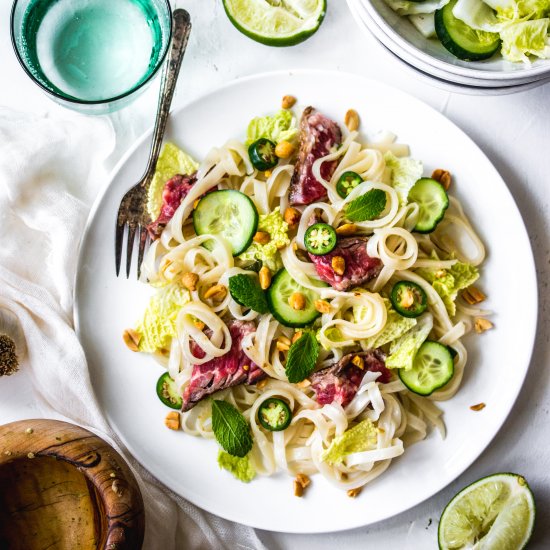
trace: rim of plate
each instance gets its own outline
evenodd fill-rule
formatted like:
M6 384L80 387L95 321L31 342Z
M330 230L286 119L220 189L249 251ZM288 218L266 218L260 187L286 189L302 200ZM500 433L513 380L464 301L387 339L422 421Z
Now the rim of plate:
M394 517L422 503L437 494L465 472L481 455L499 432L510 413L524 384L533 353L537 326L538 298L538 287L532 247L528 246L530 280L534 283L531 288L529 301L533 304L531 319L523 319L532 327L530 340L523 353L523 371L521 381L511 393L509 400L494 421L493 432L473 456L466 459L451 474L441 477L435 487L419 497L410 505L396 506L394 512L376 522L368 522L363 515L359 521L355 516L347 523L342 523L336 527L328 526L311 530L267 528L274 531L301 534L318 534L342 531L362 527ZM223 84L206 93L193 98L174 111L170 116L175 116L184 110L192 108L194 104L204 101L227 89L240 86L250 81L288 78L294 76L321 76L335 79L345 77L359 81L366 86L373 84L381 88L385 88L413 103L420 104L453 126L460 136L479 152L487 161L489 170L493 172L495 179L500 182L503 193L507 194L519 219L523 238L529 243L528 233L514 198L504 181L492 163L481 149L463 130L437 110L412 95L382 82L349 72L333 70L311 69L299 69L270 71L248 75ZM112 182L125 163L152 133L152 126L141 135L122 157L113 169L95 199L86 222L78 253L73 292L74 299L73 318L76 333L80 340L81 333L79 299L78 289L86 241L94 225L94 219ZM136 448L117 427L115 421L104 411L108 423L126 447L133 458L155 477L170 489L171 477L163 471L152 471L138 459L139 453ZM176 493L200 508L230 521L265 530L266 526L253 521L248 522L237 519L234 513L229 510L222 515L205 508L196 496Z
M385 33L389 40L394 42L400 46L403 50L408 51L416 58L423 61L425 63L448 73L477 80L513 82L518 80L527 79L531 80L543 78L550 74L550 60L545 64L507 71L488 71L483 69L463 67L446 62L427 54L404 38L392 28L374 6L370 0L348 0L348 4L354 2L364 7L371 17Z
M410 71L419 76L419 79L446 91L450 91L467 95L505 95L529 90L550 81L550 75L536 80L527 80L505 85L497 82L484 84L476 80L458 76L438 69L416 58L406 51L401 49L399 45L387 39L387 35L381 27L373 20L368 12L357 6L355 0L347 0L349 8L356 22L362 31L372 36L381 47L404 64Z

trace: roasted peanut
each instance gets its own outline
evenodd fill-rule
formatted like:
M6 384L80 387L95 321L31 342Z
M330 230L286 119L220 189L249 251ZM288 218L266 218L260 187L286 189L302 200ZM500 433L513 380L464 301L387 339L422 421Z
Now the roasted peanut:
M257 231L254 236L253 239L256 243L264 245L269 243L271 239L270 234L266 232L261 231Z
M133 329L126 329L123 334L123 340L126 345L131 351L136 352L139 350L139 343L141 339L141 334Z
M242 368L245 372L249 370L250 368L251 367L247 364L243 365L242 364Z
M289 304L293 309L298 310L302 310L305 308L306 302L305 296L301 293L299 292L295 292L290 296L289 300Z
M300 338L302 337L303 333L302 331L296 331L292 338L291 342L294 343Z
M281 107L284 109L289 109L295 105L296 101L297 101L295 97L291 95L286 95L282 97Z
M345 271L345 260L343 257L339 256L334 256L331 261L331 265L333 270L335 274L339 275L343 275Z
M281 337L277 338L276 345L277 350L282 352L287 351L290 349L291 343L290 339L284 336L279 336Z
M256 384L257 389L262 390L267 384L269 379L265 378L261 380Z
M486 296L478 288L474 286L470 286L462 292L462 296L467 303L471 305L477 304L485 300Z
M275 151L275 155L279 158L285 159L290 157L294 152L295 148L293 144L286 140L283 140L276 145Z
M215 301L221 302L225 298L227 294L227 289L224 285L218 284L211 287L205 292L204 297L206 299L212 299Z
M272 171L270 170L266 170L264 173L265 178L267 179L272 176Z
M494 326L492 322L487 319L483 318L476 318L474 324L475 331L479 334L484 332L490 329Z
M265 290L270 287L272 277L270 269L266 266L264 266L260 269L259 274L259 279L260 285L263 290Z
M442 169L435 169L432 174L432 178L442 184L445 189L448 190L451 184L451 180L452 180L450 172L446 170Z
M315 308L318 312L323 313L329 313L331 308L330 303L324 300L315 300L314 305Z
M347 491L347 496L351 498L355 498L356 497L361 493L362 489L360 486L359 488L357 488L351 489Z
M200 201L200 199L196 199L193 204L193 209L196 209Z
M311 482L309 477L305 475L300 473L296 477L294 481L294 492L295 496L301 497L303 494L305 489Z
M172 430L179 430L180 428L180 416L179 412L175 411L172 411L167 414L165 418L165 423L166 427Z
M482 402L475 405L470 406L470 409L475 412L480 411L486 407L486 404Z
M359 356L360 355L355 355L352 359L351 363L359 368L359 369L364 370L364 361L363 357Z
M352 223L347 223L340 226L335 230L337 235L342 236L349 236L354 235L357 231L358 228L356 224Z
M277 341L281 342L289 346L291 345L291 339L283 335L282 335L277 338Z
M297 481L301 484L303 488L307 487L311 482L310 478L307 475L300 473L296 475L296 481Z
M359 122L360 122L358 113L354 109L350 109L346 112L344 120L345 124L349 131L356 131L359 127Z
M289 226L289 227L293 227L297 225L300 221L301 215L300 211L292 207L287 207L285 211L283 216L284 220Z
M197 287L197 283L199 279L198 275L194 273L190 272L188 272L183 274L181 282L184 287L191 291L195 291Z
M195 327L202 331L205 327L206 326L204 322L199 319L196 318L192 320Z

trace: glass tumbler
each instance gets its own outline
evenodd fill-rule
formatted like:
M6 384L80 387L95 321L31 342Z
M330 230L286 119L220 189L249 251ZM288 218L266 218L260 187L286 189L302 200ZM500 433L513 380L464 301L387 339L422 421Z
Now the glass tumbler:
M11 16L11 37L16 56L28 76L53 99L63 106L88 114L102 114L114 111L128 104L142 92L156 75L164 60L170 44L172 25L172 15L169 0L14 0Z

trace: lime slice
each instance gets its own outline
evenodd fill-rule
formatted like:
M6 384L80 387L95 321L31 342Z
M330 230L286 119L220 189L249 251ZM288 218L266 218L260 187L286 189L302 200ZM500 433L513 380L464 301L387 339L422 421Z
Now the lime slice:
M272 46L288 46L300 43L315 33L324 18L326 10L326 0L223 0L225 10L232 24L245 35L261 43Z
M525 479L521 476L510 473L499 473L480 479L464 489L453 498L444 510L440 520L438 536L440 550L455 550L475 548L477 550L520 550L525 547L533 530L535 515L535 505L532 493Z

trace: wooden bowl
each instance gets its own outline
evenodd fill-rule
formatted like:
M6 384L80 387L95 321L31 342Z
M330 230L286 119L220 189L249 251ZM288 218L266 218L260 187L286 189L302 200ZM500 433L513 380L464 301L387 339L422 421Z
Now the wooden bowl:
M53 549L58 550L140 550L144 534L144 512L143 501L135 478L120 454L102 439L87 430L72 424L53 420L37 419L16 422L0 426L0 549L19 550Z

